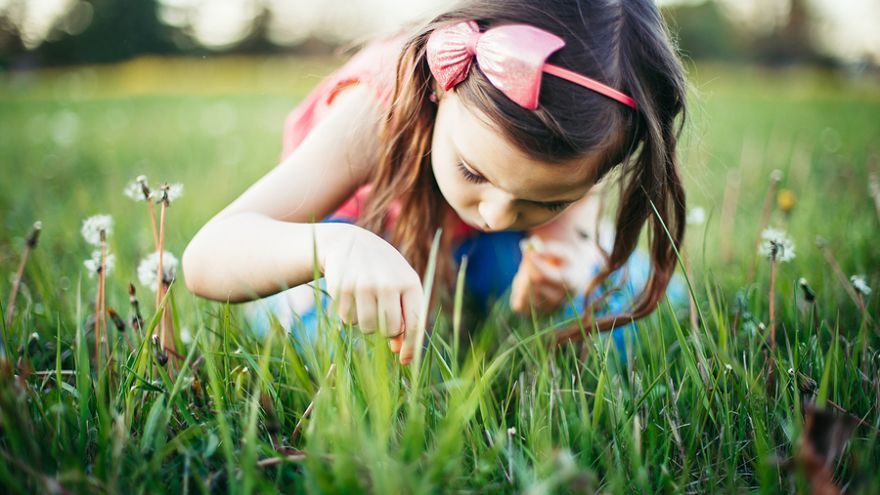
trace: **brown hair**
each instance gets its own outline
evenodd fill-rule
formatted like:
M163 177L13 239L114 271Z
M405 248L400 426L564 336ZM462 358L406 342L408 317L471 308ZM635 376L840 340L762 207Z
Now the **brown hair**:
M454 219L435 182L431 167L431 143L437 107L428 99L434 84L425 54L427 39L436 28L465 20L475 20L482 30L509 23L526 23L561 36L567 44L547 61L596 79L632 96L638 104L637 110L556 77L543 77L538 109L529 111L512 102L489 82L474 63L467 79L455 87L459 98L488 116L503 136L535 160L562 162L599 152L604 158L598 179L619 166L621 186L614 244L605 268L585 292L584 328L610 329L648 315L661 300L676 266L675 250L684 237L685 195L677 169L676 144L684 123L686 86L684 71L667 34L659 12L652 0L547 0L537 3L527 0L474 0L463 4L419 27L405 42L399 61L392 103L383 124L383 144L361 225L375 231L381 230L393 201L400 201L401 211L390 237L419 273L424 273L435 230ZM642 293L627 313L594 319L589 295L616 270L622 267L636 247L644 224L648 222L652 272ZM451 229L445 228L437 263L442 289L451 287ZM557 333L563 341L581 335L577 325Z

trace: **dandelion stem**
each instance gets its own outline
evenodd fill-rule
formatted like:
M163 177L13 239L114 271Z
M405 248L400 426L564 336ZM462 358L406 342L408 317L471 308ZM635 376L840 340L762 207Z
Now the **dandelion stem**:
M102 330L101 334L103 339L108 358L110 354L109 342L107 326L106 294L107 250L106 237L102 236L101 250L102 248L101 261L100 287L101 297L101 316L100 318Z
M15 304L26 264L31 250L36 247L41 229L41 222L35 222L27 239L25 245L17 272L13 281L10 296L8 301L5 319L5 327L10 327L14 318Z
M95 359L96 365L99 369L100 363L101 316L102 279L104 267L103 257L104 253L103 247L106 237L106 232L102 230L99 234L102 247L100 258L97 271L94 319L95 353Z
M158 310L165 293L165 286L163 262L165 227L167 202L164 196L161 202L158 243L157 250L158 254L157 261L157 277L156 306ZM168 307L161 308L162 314L159 319L158 330L160 348L164 352L169 349L168 327L165 315ZM171 345L173 348L173 338Z
M773 396L775 389L775 349L776 345L775 324L775 290L776 268L776 253L774 252L770 257L770 272L769 307L770 342L769 359L767 360L768 370L767 388L768 396Z
M770 259L770 284L769 305L770 337L771 353L775 351L776 338L775 333L775 290L776 268L776 257L772 256Z
M154 207L152 202L148 198L147 202L149 209L149 213L151 226L151 230L154 242L155 248L161 252L159 245L159 236L157 233L157 228L156 224Z

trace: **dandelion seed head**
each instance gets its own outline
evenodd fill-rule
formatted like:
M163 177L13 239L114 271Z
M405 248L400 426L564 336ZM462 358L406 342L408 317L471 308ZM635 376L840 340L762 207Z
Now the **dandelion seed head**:
M704 223L706 218L705 210L701 207L694 207L689 210L686 219L686 223L689 225L700 225Z
M93 277L101 271L101 257L102 255L100 250L94 250L92 253L90 258L85 260L83 263L87 271L90 278L95 278ZM115 267L115 255L108 252L104 260L104 265L105 275L111 274Z
M776 183L781 182L784 177L784 174L782 170L778 169L774 169L770 174L769 178L770 176L771 181L776 182Z
M183 185L180 183L175 183L169 185L167 189L168 201L171 202L175 201L180 198L183 194Z
M862 295L866 297L870 295L872 291L871 287L868 286L865 276L860 274L851 276L850 280L852 285L854 289Z
M768 228L762 232L761 236L763 240L759 248L759 253L763 256L774 259L779 262L788 262L795 258L795 247L793 242L788 236L786 232L780 229Z
M140 283L155 292L158 284L158 267L159 255L158 251L152 253L141 260L137 269L138 276ZM173 254L167 251L163 251L162 260L162 265L163 279L167 284L174 280L179 261Z
M183 185L180 183L174 183L172 184L164 183L156 190L150 194L150 199L158 203L162 202L166 202L166 205L169 205L178 199L183 196Z
M81 230L81 234L88 243L97 246L101 246L101 235L102 231L107 237L112 231L112 216L104 214L98 214L84 220Z
M124 189L123 193L125 196L137 202L144 201L146 200L142 191L142 186L136 182L129 183Z

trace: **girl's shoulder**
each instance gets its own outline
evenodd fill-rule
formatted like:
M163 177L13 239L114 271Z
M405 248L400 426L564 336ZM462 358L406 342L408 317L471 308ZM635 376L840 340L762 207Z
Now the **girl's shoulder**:
M403 33L391 36L377 39L365 45L344 64L322 80L288 115L284 125L282 158L287 156L295 150L309 132L330 110L333 103L338 95L347 88L359 84L369 87L367 93L373 96L375 102L384 110L390 106L396 78L397 62L405 40Z
M351 59L331 75L332 87L327 96L327 104L330 104L338 93L349 85L361 83L370 87L378 102L385 108L391 103L391 99L396 79L397 65L405 39L403 33L376 39L363 46Z

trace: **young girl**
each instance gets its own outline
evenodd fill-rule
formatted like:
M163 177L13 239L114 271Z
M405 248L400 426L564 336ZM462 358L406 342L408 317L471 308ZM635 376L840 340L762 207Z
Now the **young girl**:
M474 0L441 15L411 33L372 42L320 84L290 115L285 126L283 161L208 222L191 241L182 258L187 287L198 296L241 303L312 281L314 260L342 319L366 333L381 332L405 365L413 356L422 299L420 276L425 271L435 230L443 226L437 283L449 289L458 260L468 255L467 291L486 297L510 291L510 307L519 312L555 310L568 301L567 293L581 294L583 327L604 330L625 325L652 312L664 295L676 266L675 250L684 236L685 197L677 169L676 144L684 110L686 81L653 0ZM595 192L603 178L617 168L620 185L619 206L608 253L602 250ZM595 290L611 279L626 286L621 270L628 264L644 274L635 294L622 306L602 317ZM631 258L645 223L649 226L650 253L642 270ZM283 303L297 314L308 310L291 290ZM581 335L577 324L559 333L561 340Z

